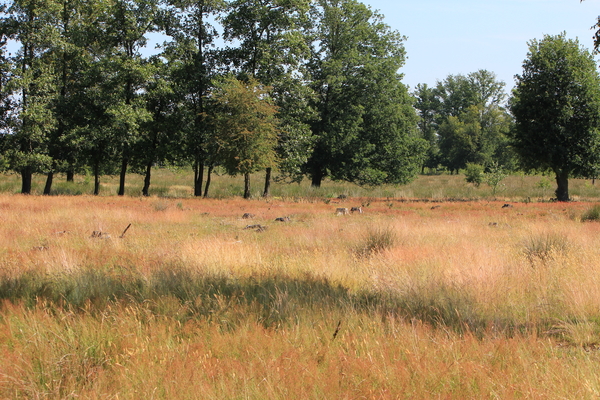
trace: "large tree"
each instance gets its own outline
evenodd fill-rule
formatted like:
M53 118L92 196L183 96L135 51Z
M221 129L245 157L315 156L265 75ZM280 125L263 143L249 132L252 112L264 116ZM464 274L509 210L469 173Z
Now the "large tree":
M32 187L32 174L46 169L51 162L51 158L48 154L48 136L55 126L56 120L49 107L55 97L55 81L56 71L49 59L49 50L57 40L56 20L60 9L59 3L53 0L36 0L32 1L16 0L6 9L1 21L2 36L13 41L20 47L11 61L12 68L6 88L17 101L14 110L17 117L11 120L7 158L12 169L20 173L22 180L21 193L30 194Z
M251 76L263 84L273 87L272 96L279 112L279 117L284 123L281 127L277 149L284 163L279 165L283 176L295 179L300 175L300 168L310 154L312 137L308 123L313 113L308 100L312 94L302 82L301 69L310 52L306 32L309 25L309 0L237 0L230 2L228 15L223 19L224 31L224 38L238 45L226 51L231 66L242 78ZM272 166L267 166L263 196L269 196Z
M118 142L120 157L120 179L118 195L124 195L126 172L133 156L132 149L140 138L142 124L151 119L151 115L146 108L144 96L148 82L153 74L154 65L142 55L141 50L147 43L146 34L157 30L158 0L112 0L106 38L111 46L109 52L105 58L105 84L112 87L111 102L107 112L111 117L111 128L114 132Z
M13 108L13 99L7 86L9 82L11 73L11 64L7 47L9 33L0 26L0 171L4 171L8 166L8 160L4 157L8 149L9 136L11 124L11 112ZM0 11L2 13L6 12L6 6L2 5Z
M220 163L230 175L244 174L244 198L250 198L250 174L273 164L276 157L275 148L277 140L278 129L277 112L268 95L268 89L252 78L245 83L232 76L227 76L216 85L214 96L217 111L214 115L215 138Z
M173 83L170 79L170 72L169 65L160 56L152 56L151 61L155 66L155 73L147 88L147 108L153 117L141 125L139 140L135 144L133 152L136 156L131 166L137 171L144 174L144 183L141 194L148 197L151 180L151 170L154 165L177 164L179 160L187 159L182 148L183 136L185 129L185 112L181 104L177 102L178 97L173 88Z
M94 52L100 37L98 27L99 23L104 20L107 2L98 0L93 4L88 3L77 0L56 0L60 7L56 20L56 26L57 38L48 49L47 62L54 68L56 93L50 108L57 122L48 137L48 153L52 158L52 163L47 171L47 176L44 194L50 194L55 172L67 172L67 180L73 180L73 175L76 169L82 169L81 151L85 146L80 129L86 123L81 117L85 114L82 107L85 103L89 80L85 77L94 58Z
M512 119L505 108L504 82L498 81L494 73L483 69L466 75L450 75L442 81L438 81L436 87L430 88L425 85L419 85L413 94L416 99L415 107L419 110L421 134L430 142L430 150L425 166L436 167L438 163L453 171L457 171L470 162L487 165L497 162L507 167L510 162L510 153L507 149L507 135L512 125Z
M437 92L435 87L430 87L426 84L418 84L413 94L415 101L414 105L419 115L418 127L421 134L422 138L428 142L428 148L422 168L423 173L425 168L437 169L441 162L439 145L438 140L438 115L440 107L440 101L437 96Z
M211 81L218 75L221 62L221 50L215 48L215 41L219 36L215 20L219 18L226 5L225 0L167 0L161 23L166 33L171 39L165 44L162 56L169 62L173 91L181 103L182 119L185 123L184 132L185 136L184 145L189 159L193 165L194 173L194 196L201 196L204 177L204 169L207 164L209 172L204 193L207 194L210 181L210 172L215 162L211 148L213 144L209 139L210 134L206 118L210 105L209 93L212 88Z
M386 183L405 183L415 176L421 164L427 143L416 137L417 118L407 88L401 81L402 76L398 72L405 62L404 37L383 22L383 17L358 1L352 0L318 0L313 11L315 27L312 58L309 65L311 86L317 95L315 105L318 115L312 126L313 134L317 137L314 151L306 164L306 172L312 177L312 186L319 187L324 177L370 185Z
M517 76L517 83L511 102L511 109L516 119L516 126L513 137L513 145L520 155L523 166L529 169L542 169L551 170L555 173L557 185L556 196L558 201L569 201L568 181L569 177L584 177L593 175L597 170L600 160L600 79L595 61L589 51L583 48L577 40L567 39L564 33L556 36L547 35L541 40L532 40L529 44L529 54L523 65L523 73Z

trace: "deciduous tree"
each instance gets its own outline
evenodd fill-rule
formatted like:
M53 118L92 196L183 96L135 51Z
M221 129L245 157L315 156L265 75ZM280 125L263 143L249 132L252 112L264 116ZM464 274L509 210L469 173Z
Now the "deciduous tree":
M60 7L55 0L14 0L8 8L1 21L2 36L14 41L19 48L11 63L12 67L10 78L5 89L14 94L18 101L13 111L17 117L10 120L12 122L9 149L6 154L12 169L20 173L22 180L21 193L30 194L32 187L32 173L45 170L53 161L48 154L48 136L57 123L50 106L55 97L55 71L53 63L49 62L48 51L58 38L56 22Z
M597 66L591 54L581 46L577 40L567 39L564 33L556 36L547 35L541 40L533 40L529 42L529 53L523 64L523 73L517 76L517 83L511 102L511 109L516 119L516 126L513 137L513 144L520 156L524 167L530 169L552 170L555 174L557 183L556 196L558 201L569 201L568 181L570 177L588 177L594 174L600 162L600 77L597 70Z
M172 39L165 44L162 55L168 60L174 93L178 96L182 106L185 136L183 143L194 170L194 196L202 196L205 164L209 169L207 184L203 194L207 195L211 171L215 161L209 138L210 133L206 118L210 102L208 96L211 89L211 82L219 73L223 51L214 48L216 40L219 36L215 20L220 16L226 5L225 0L169 0L161 22L166 34Z
M106 111L111 117L111 128L117 137L121 163L118 195L124 195L126 174L132 155L131 149L139 138L141 124L151 119L144 100L145 88L150 78L153 74L153 65L142 55L140 51L147 41L146 35L157 29L158 2L154 0L112 0L106 40L111 44L110 53L106 56L104 66L105 84L113 88L110 107Z
M215 136L220 162L229 174L234 175L240 174L244 175L244 198L250 198L250 174L273 164L276 158L275 147L277 142L278 126L276 111L268 95L268 89L255 80L251 78L245 83L232 76L228 76L218 83L214 94L214 98L217 104L217 111L214 116Z
M308 123L313 113L309 100L311 93L302 81L302 67L309 54L309 40L306 32L309 25L309 0L237 0L230 3L228 12L223 21L225 39L237 43L236 47L228 48L226 52L231 66L242 78L250 76L273 88L271 95L278 109L281 122L279 139L277 149L285 162L279 166L283 176L297 179L300 175L300 167L310 153L313 140ZM269 196L272 166L267 166L263 196ZM298 157L301 151L305 157Z
M312 58L309 65L311 85L316 94L315 108L318 115L311 127L316 138L315 149L306 165L306 171L311 177L313 186L319 187L324 177L370 185L386 183L405 183L414 177L421 165L426 143L416 135L417 118L406 86L402 84L398 70L405 62L404 37L383 22L383 17L358 1L352 0L318 0L313 11L315 27Z
M469 163L473 163L489 165L493 162L498 162L509 168L511 156L506 144L508 140L507 134L512 125L511 117L505 108L504 82L498 81L493 73L486 70L480 70L466 75L449 75L445 80L438 82L435 88L419 85L413 95L417 100L415 107L419 110L421 121L420 126L423 137L429 138L430 146L435 151L429 155L427 166L436 166L436 161L452 171L457 171L463 168Z

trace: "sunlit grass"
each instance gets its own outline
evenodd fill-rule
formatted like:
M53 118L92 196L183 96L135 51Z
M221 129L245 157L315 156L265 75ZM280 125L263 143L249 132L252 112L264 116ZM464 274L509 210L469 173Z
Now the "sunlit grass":
M489 199L501 201L550 201L554 196L555 184L552 176L528 176L521 174L512 175L502 181L502 189L494 194L492 188L484 184L477 187L466 182L464 174L454 175L420 175L412 182L406 185L386 185L375 187L362 187L349 183L326 180L321 188L312 188L308 178L298 184L272 181L271 197L295 201L321 201L325 199L334 199L340 196L368 199L391 199L466 200ZM193 175L190 169L183 168L179 169L155 168L150 189L150 196L162 198L193 198ZM217 170L212 179L209 196L216 199L238 197L243 194L243 178L228 176ZM93 178L89 175L76 175L74 183L65 182L65 175L57 174L54 181L52 195L84 195L93 193ZM580 179L570 179L570 196L575 200L597 200L600 196L600 184L596 185L595 181ZM0 174L0 193L20 193L20 176L13 173ZM140 197L142 192L143 176L135 174L127 174L125 193L127 196ZM119 176L102 176L101 181L100 196L112 196L118 193ZM264 173L259 172L251 176L251 193L254 198L261 198L263 191ZM45 182L45 175L33 175L32 193L41 195Z
M166 399L195 398L299 398L596 398L600 390L598 349L600 344L600 224L579 219L590 203L536 203L496 201L448 202L412 202L376 197L268 199L204 199L159 197L27 196L0 194L0 298L0 398L162 398ZM336 215L336 207L362 206L364 214ZM259 224L265 230L244 229Z

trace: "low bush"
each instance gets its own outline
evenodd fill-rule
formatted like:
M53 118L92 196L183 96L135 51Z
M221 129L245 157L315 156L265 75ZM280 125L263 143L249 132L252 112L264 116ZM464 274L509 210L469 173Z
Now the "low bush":
M581 217L581 221L583 222L592 221L600 221L600 205L595 205L595 206L585 211L584 212Z
M464 170L465 178L466 182L474 184L474 186L479 187L482 182L483 182L484 178L484 168L482 165L471 163L467 163L466 169Z

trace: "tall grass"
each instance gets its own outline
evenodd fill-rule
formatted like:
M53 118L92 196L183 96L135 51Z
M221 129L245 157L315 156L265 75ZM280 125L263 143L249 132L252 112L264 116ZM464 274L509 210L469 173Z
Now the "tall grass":
M329 203L300 198L287 202L276 198L246 201L237 198L215 199L67 196L43 197L0 195L0 346L0 398L165 398L173 399L196 398L419 398L594 398L600 389L596 351L600 340L600 287L599 226L571 218L584 212L588 204L522 203L503 209L504 202L395 202L388 199L361 199L364 213L336 217L335 208L355 206L356 199L332 197ZM244 213L254 214L252 222L269 228L260 232L248 229ZM274 220L289 215L287 223Z
M370 228L361 241L355 246L354 251L358 257L368 257L392 248L397 243L397 237L395 231L389 228L377 227L373 228Z

